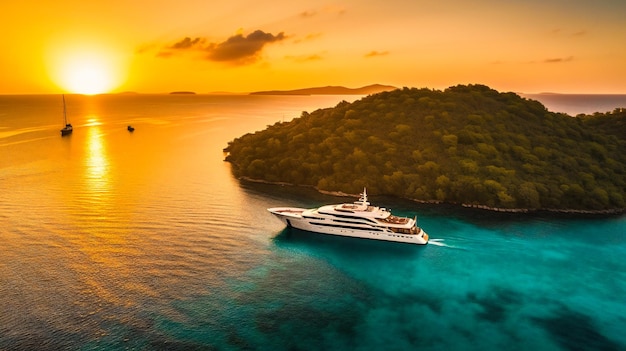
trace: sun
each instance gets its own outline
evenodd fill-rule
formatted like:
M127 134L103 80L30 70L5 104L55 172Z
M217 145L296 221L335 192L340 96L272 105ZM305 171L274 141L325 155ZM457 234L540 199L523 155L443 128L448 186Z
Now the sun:
M63 75L66 77L66 85L68 89L76 93L80 93L89 95L103 93L108 91L113 87L110 70L98 62L88 61L84 62L80 62L67 68L67 72Z
M91 95L111 92L121 84L123 73L123 66L120 62L119 57L109 50L98 48L77 45L74 49L56 50L50 63L51 77L55 83L63 89L72 93Z
M90 54L85 54L70 58L66 61L66 65L62 68L61 79L62 79L61 85L72 92L90 95L108 92L115 87L116 83L113 67L103 58Z

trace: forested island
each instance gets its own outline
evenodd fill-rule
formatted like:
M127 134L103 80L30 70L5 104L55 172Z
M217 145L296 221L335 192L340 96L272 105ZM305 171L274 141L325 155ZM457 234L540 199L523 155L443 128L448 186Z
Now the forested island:
M228 143L226 161L230 162L235 176L261 181L311 186L321 191L334 191L354 194L366 187L370 194L385 194L426 202L448 203L502 210L546 210L592 212L624 212L626 205L626 109L618 108L611 112L573 116L548 111L540 102L523 98L514 93L501 93L483 85L459 85L443 90L404 88L368 96L352 103L343 101L333 108L320 109L311 113L305 112L290 122L278 122L259 132L247 134Z

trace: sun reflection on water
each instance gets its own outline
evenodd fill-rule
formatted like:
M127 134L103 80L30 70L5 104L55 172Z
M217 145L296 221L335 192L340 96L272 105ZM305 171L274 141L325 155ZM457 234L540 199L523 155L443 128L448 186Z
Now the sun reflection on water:
M80 210L75 224L80 227L79 233L74 242L76 251L80 253L71 262L73 270L77 272L84 287L83 292L105 305L130 307L138 303L132 296L154 296L155 294L150 287L135 279L136 272L132 268L141 258L141 251L135 242L136 238L129 234L130 227L125 206L124 198L119 196L119 184L117 184L116 170L115 143L108 132L106 124L93 115L86 119L82 158L82 191L79 195ZM87 306L86 308L98 311L98 307Z
M99 120L99 119L93 116L91 116L87 119L87 123L84 125L89 127L98 126L102 125L102 124Z
M85 177L87 184L92 195L98 193L105 193L109 191L110 183L109 166L110 166L105 143L102 133L99 127L101 123L97 120L91 119L87 121L90 127L87 132L86 144L85 173Z

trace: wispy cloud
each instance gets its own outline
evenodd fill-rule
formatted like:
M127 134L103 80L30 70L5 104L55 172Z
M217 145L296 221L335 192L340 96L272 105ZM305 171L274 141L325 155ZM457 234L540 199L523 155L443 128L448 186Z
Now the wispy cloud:
M530 64L554 64L565 63L570 62L575 60L574 56L568 56L566 57L552 57L541 60L531 60L523 62L519 62L521 63ZM492 62L495 63L505 63L503 62L498 61L496 62Z
M553 58L549 58L544 60L543 63L560 63L569 62L573 60L575 58L572 56L567 56L569 57L559 58L561 57Z
M201 46L205 41L205 39L198 37L194 39L192 39L189 37L185 37L185 38L178 42L177 42L169 47L169 49L179 50L182 49L190 49L196 47L201 47Z
M375 51L370 51L370 52L364 55L364 57L368 58L384 56L390 55L388 51L377 51L373 50Z
M299 13L299 17L306 19L322 15L323 14L339 15L340 16L345 14L347 10L343 7L337 6L327 6L322 8L310 10L306 10Z
M556 28L551 31L552 34L557 36L574 37L580 37L584 36L588 34L586 30L582 29L574 32L566 31L563 30L559 28Z
M259 30L257 30L245 36L240 33L232 36L221 42L208 42L207 38L197 37L186 37L172 44L164 46L157 52L156 56L162 58L170 58L190 52L201 53L201 57L206 60L227 63L236 65L249 64L257 61L264 47L268 44L284 40L286 37L283 31L276 35Z
M138 47L137 48L135 52L135 53L140 55L142 54L146 54L155 50L158 50L159 45L154 43L150 43L148 44L144 44Z
M316 13L318 12L311 10L307 10L302 12L298 15L302 18L308 18L313 17L318 14Z

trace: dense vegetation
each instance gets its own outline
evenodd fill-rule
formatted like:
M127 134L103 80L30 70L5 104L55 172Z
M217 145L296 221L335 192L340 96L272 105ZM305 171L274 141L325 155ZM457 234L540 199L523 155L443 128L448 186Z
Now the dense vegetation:
M353 103L341 102L336 107L307 112L290 122L273 124L263 131L245 135L230 142L225 149L235 175L260 180L314 186L321 190L357 193L365 186L370 194L386 194L418 200L468 204L499 208L602 210L624 209L626 205L626 111L622 109L603 114L573 116L550 112L539 102L522 98L514 93L501 93L481 85L461 85L442 90L406 88L369 96Z

